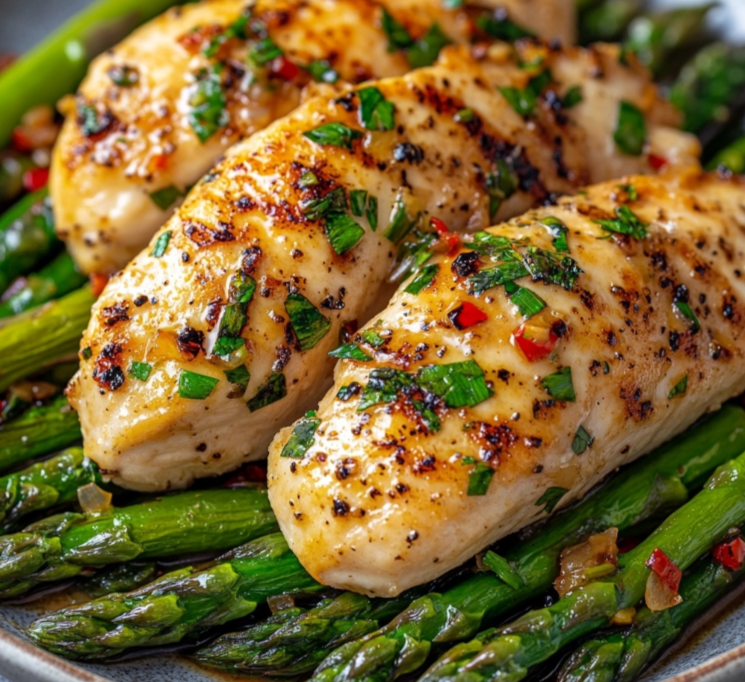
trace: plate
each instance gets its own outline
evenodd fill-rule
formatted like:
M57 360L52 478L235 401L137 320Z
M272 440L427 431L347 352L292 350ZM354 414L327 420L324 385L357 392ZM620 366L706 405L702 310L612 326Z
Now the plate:
M25 608L0 606L0 682L5 682L2 676L13 682L216 682L243 679L209 672L173 655L152 655L147 658L111 665L72 664L34 647L19 636L21 629L43 611L55 608L54 596ZM670 652L641 679L645 682L742 682L745 678L745 586L725 604L721 604ZM25 2L1 3L2 19L0 23L0 53L17 53L26 50L52 30L67 17L88 4L88 0L34 0ZM745 0L720 0L721 8L712 12L712 26L732 40L745 40ZM701 0L656 0L657 7L701 4Z

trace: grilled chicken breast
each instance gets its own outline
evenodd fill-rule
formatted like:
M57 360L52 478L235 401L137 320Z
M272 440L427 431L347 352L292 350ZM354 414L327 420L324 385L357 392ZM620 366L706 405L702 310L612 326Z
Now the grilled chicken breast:
M289 544L308 571L324 584L387 597L444 574L490 544L582 496L609 473L659 445L745 389L745 284L740 271L745 253L744 181L691 173L664 177L634 177L602 184L474 236L457 253L432 260L413 282L405 282L388 307L355 337L355 346L366 358L340 360L333 386L316 413L280 433L270 449L270 499Z
M650 163L664 154L669 163L696 162L697 143L690 137L658 123L674 119L643 72L619 65L616 48L554 50L532 42L517 47L495 46L478 61L461 48L449 48L436 66L365 86L342 97L312 99L289 116L231 149L142 253L109 282L93 310L93 317L82 341L81 368L67 391L81 418L87 454L121 485L147 490L187 486L194 478L229 471L245 461L264 457L273 435L319 401L332 379L330 351L339 345L340 333L382 309L393 291L384 284L398 252L400 272L434 241L428 219L436 215L456 231L482 228L499 216L510 216L590 181L628 171L650 171ZM612 142L621 106L636 110L650 142L639 157L620 153ZM530 92L541 81L540 96Z
M474 30L474 20L492 17L486 27L499 36L513 26L503 13L494 17L482 7L496 4L484 1L467 10L447 11L440 0L256 0L215 0L173 9L141 28L116 47L95 60L75 99L71 97L61 107L67 118L55 150L50 185L58 231L83 271L111 273L121 268L146 245L155 231L163 224L183 195L213 164L226 147L293 110L300 102L302 89L314 78L322 83L364 80L403 74L413 66L430 64L445 41L464 42L489 36L484 30ZM547 36L570 39L574 18L571 0L541 0L542 8L536 11L537 0L499 0L526 27ZM409 49L404 46L425 36L427 40ZM384 23L383 9L390 13Z

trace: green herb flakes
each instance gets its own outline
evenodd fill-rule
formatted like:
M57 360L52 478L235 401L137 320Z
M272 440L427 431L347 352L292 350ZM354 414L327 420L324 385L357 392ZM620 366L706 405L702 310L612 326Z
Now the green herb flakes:
M454 119L456 122L468 124L475 120L475 113L473 109L468 108L464 108L455 113Z
M183 194L178 188L173 185L157 190L149 194L150 197L154 204L163 211L167 210L173 206Z
M627 155L634 156L640 156L643 152L647 134L646 124L643 112L632 104L625 101L621 101L619 110L617 126L614 132L613 138L616 145L621 152Z
M291 322L300 347L304 351L312 349L328 332L331 326L331 322L319 312L317 308L304 296L298 293L289 294L285 302L285 308Z
M495 13L485 14L477 18L476 23L477 28L493 38L508 42L513 42L526 37L535 37L535 34L526 28L519 25L510 20L505 16Z
M575 454L580 455L584 453L588 448L592 447L594 440L582 425L580 425L576 432L572 445L572 449Z
M362 362L368 362L373 358L353 343L347 343L334 350L329 353L330 356L340 359L350 359Z
M402 198L398 196L394 205L390 224L383 235L392 242L396 244L402 241L407 235L418 221L418 216L414 219L410 218Z
M364 134L360 131L352 129L342 123L332 122L320 126L304 133L304 136L317 144L337 147L351 150L353 141L362 138Z
M382 27L388 38L388 52L410 48L414 41L406 28L396 20L393 17L384 7L382 13Z
M100 134L107 130L113 119L110 115L99 113L95 106L79 103L77 107L77 121L82 133L85 137L91 137Z
M223 31L212 38L202 50L203 54L209 58L215 57L220 47L231 38L244 39L248 38L246 31L249 17L246 15L241 15L237 20Z
M436 21L430 28L427 33L415 42L407 51L407 58L412 69L422 68L433 64L436 60L441 50L452 42L448 36L443 31L439 24Z
M150 255L157 258L161 258L165 253L168 247L171 238L172 232L169 230L160 234L155 243Z
M551 514L558 503L568 491L568 489L560 487L550 487L545 492L534 505L539 506L545 505L544 510L547 514Z
M83 360L89 360L92 356L92 351L91 347L86 347L81 351L81 355Z
M145 382L148 380L152 370L152 365L144 362L132 362L129 368L128 374L132 377L140 381Z
M494 287L507 283L524 276L529 275L528 271L521 262L513 261L506 261L495 266L495 267L483 269L468 278L469 291L474 294L480 294Z
M400 392L414 386L414 379L411 375L396 369L385 367L373 369L368 378L368 382L363 391L358 412L380 403L390 403L394 401Z
M121 87L131 87L135 85L139 82L139 71L134 67L126 65L115 65L108 69L107 74L113 83Z
M421 368L418 373L417 382L421 388L441 398L448 408L472 407L491 397L494 393L486 384L483 372L475 360L471 359L463 362L440 365L431 365Z
M539 313L546 307L546 303L536 294L527 288L520 286L513 282L506 282L504 286L506 294L512 303L517 306L519 312L524 318L529 318Z
M534 114L538 102L538 98L551 82L551 76L549 71L545 71L531 79L526 87L522 90L514 87L500 87L499 90L514 110L520 115L524 117L528 117Z
M320 181L316 174L312 171L306 170L299 179L299 184L304 188L312 187L318 185Z
M670 391L668 395L668 399L671 399L679 395L685 394L687 390L688 378L687 374L682 377Z
M245 365L242 365L234 369L224 371L226 378L235 388L239 390L240 394L238 397L242 397L246 390L250 379L250 373Z
M359 112L361 124L368 130L379 131L389 131L393 129L395 125L395 107L393 103L386 99L381 91L376 87L366 87L356 91L360 102L360 108Z
M356 382L352 382L351 384L342 386L337 393L336 398L343 402L347 402L361 391L361 385Z
M486 552L481 562L491 570L505 583L515 591L523 587L525 583L507 560L491 550Z
M583 94L580 86L576 85L569 88L562 99L562 107L565 109L570 109L577 105L583 101Z
M368 200L368 192L365 190L350 190L350 201L352 214L356 217L361 217L364 215Z
M624 205L615 209L616 219L600 219L592 221L601 226L603 230L607 232L628 235L637 240L645 239L648 235L647 228L648 224L641 221L628 206Z
M563 367L562 369L544 378L541 382L541 386L556 400L567 402L574 402L576 399L572 378L571 367Z
M340 76L327 60L317 60L309 63L306 68L310 74L314 81L321 83L327 83L331 84L335 83L339 80Z
M256 280L252 277L241 270L237 270L231 279L229 290L229 296L231 301L247 305L250 303L253 298L256 288Z
M257 411L269 405L282 399L287 395L286 386L286 380L284 374L274 372L258 390L255 396L246 403L251 412Z
M361 336L365 343L369 345L374 348L379 348L386 344L386 339L373 329L369 329L362 332Z
M219 380L212 377L203 375L186 370L182 370L179 379L179 396L185 399L202 400L207 398L213 391L219 382Z
M203 144L221 128L225 127L230 122L230 116L227 110L227 101L222 88L219 66L209 70L204 70L199 74L194 91L189 99L190 110L189 115L189 122L193 130Z
M518 187L519 181L517 175L504 158L497 159L497 171L488 173L486 177L486 190L489 197L489 210L490 220L494 220L504 201L505 201L514 195Z
M308 450L313 444L316 432L320 424L320 419L308 415L315 414L310 412L306 417L298 421L295 425L291 435L281 452L280 456L285 458L302 459Z
M677 309L691 324L691 331L695 333L699 331L701 326L698 318L688 303L684 301L675 301L674 304Z
M421 269L405 289L405 292L410 294L417 295L424 289L431 285L439 271L439 264L432 264Z
M623 184L623 185L619 185L619 189L627 194L628 200L633 202L638 200L638 193L634 184Z
M249 58L252 64L259 67L265 66L270 62L283 56L283 52L270 37L264 37L257 41L252 47L249 54Z
M523 258L523 265L528 271L534 281L542 281L546 283L558 285L570 292L573 288L582 271L573 259L568 256L564 256L529 245Z
M554 247L557 252L569 253L569 248L567 239L568 229L558 218L552 216L548 216L540 220L541 223L549 229L549 231L553 238L553 243Z
M469 474L469 480L467 492L467 496L483 496L487 494L490 484L495 472L491 466L482 462L478 462Z
M319 220L324 218L333 213L342 213L347 210L347 201L345 192L342 187L335 187L324 196L315 198L301 203L301 209L308 220Z
M365 232L361 226L349 216L339 213L333 213L326 218L326 233L330 243L335 252L339 255L343 255L356 246L363 237Z
M366 212L366 216L371 229L374 233L377 229L378 223L378 201L377 197L369 196Z

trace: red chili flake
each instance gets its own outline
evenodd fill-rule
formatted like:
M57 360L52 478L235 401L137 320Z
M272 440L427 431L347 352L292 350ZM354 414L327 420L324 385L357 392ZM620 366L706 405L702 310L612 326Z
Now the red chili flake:
M101 388L115 391L119 389L125 381L124 371L121 368L121 357L124 350L120 344L109 343L102 350L95 362L95 368L92 376Z
M282 55L271 61L269 65L269 69L272 74L287 81L292 81L299 75L300 69L296 64L289 60L286 56Z
M729 541L720 543L713 548L712 552L714 560L726 568L733 570L740 570L745 562L745 541L739 537Z
M529 362L545 359L552 353L560 337L555 330L554 325L548 326L529 320L521 324L512 334L512 339L517 347L521 350Z
M431 227L435 229L440 238L448 247L448 256L454 256L460 246L460 239L458 235L451 233L445 222L435 217L429 219Z
M91 288L92 293L94 297L98 298L100 296L109 280L109 275L98 273L92 273L89 277Z
M677 593L682 577L682 572L669 558L661 549L657 548L652 552L650 557L644 565L649 568L660 578L663 583L673 591Z
M650 166L655 170L659 170L665 166L669 163L665 157L651 153L650 153L648 158Z
M24 189L28 192L34 192L41 189L47 185L49 176L49 168L33 168L26 171L23 175L22 180Z
M189 52L194 53L198 52L204 44L224 32L224 27L218 24L213 25L199 26L194 28L177 39L178 43Z
M448 318L458 330L463 330L484 321L488 319L488 315L470 302L464 302L457 308L448 313Z
M28 135L24 129L19 126L12 131L12 145L15 150L25 153L29 153L33 151L33 145Z
M179 350L186 355L193 359L199 354L200 350L203 351L204 337L204 332L186 326L179 331L176 339Z

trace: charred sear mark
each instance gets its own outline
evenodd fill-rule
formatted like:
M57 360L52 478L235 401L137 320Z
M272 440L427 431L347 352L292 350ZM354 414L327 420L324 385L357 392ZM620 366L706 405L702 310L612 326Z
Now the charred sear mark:
M186 326L179 331L176 339L179 350L190 359L196 358L200 351L204 351L204 332Z
M424 159L424 151L421 147L409 142L405 142L397 145L394 150L394 159L398 162L406 162L417 165L421 163Z
M342 500L338 499L334 499L333 502L332 512L335 517L342 517L346 516L350 512L350 508L348 503Z
M112 327L119 323L130 319L128 315L129 304L123 301L110 306L104 307L101 314L101 318L104 324L108 327Z
M261 248L258 246L253 246L243 251L242 270L249 275L253 275L263 255Z
M96 103L87 102L79 96L77 104L77 109L76 122L83 136L89 140L95 142L100 140L117 127L118 121L115 115L107 108L103 108Z
M337 462L335 468L335 475L338 480L345 480L354 474L357 468L357 464L355 458L345 458Z
M475 422L470 425L469 434L472 440L479 445L481 459L485 462L497 464L509 455L510 447L516 443L519 437L510 426L503 423L497 424L490 424L482 422Z
M335 298L331 295L327 296L320 304L322 308L329 310L339 310L344 309L345 305L344 302L344 298L346 294L346 289L342 286L339 290L337 298Z
M254 209L256 206L255 202L250 198L246 196L243 196L236 201L235 204L236 209L242 212Z
M722 315L729 321L738 324L741 320L741 316L737 309L737 300L735 296L725 294L722 306Z
M474 251L460 253L453 261L451 264L451 271L459 277L467 277L477 272L479 268L479 254Z
M416 473L428 473L434 471L436 467L436 458L432 455L428 455L422 459L415 461L413 465L413 471Z
M111 343L104 347L95 362L95 368L92 376L98 385L103 389L114 391L118 390L123 384L125 380L125 376L121 366L121 357L123 350L122 345Z
M549 193L540 178L540 170L531 164L524 149L518 149L514 144L497 138L487 133L482 133L479 139L481 150L485 157L494 165L500 160L506 163L518 179L518 185L521 191L531 194L539 202L545 201Z
M630 387L622 386L619 393L620 398L624 401L625 408L627 415L638 422L646 420L653 413L653 407L651 401L647 400L642 400L642 392L640 387Z
M228 242L234 241L235 237L231 232L232 226L223 222L218 222L217 229L208 227L201 223L193 221L184 221L183 226L184 232L188 238L200 247L205 247L215 243Z

